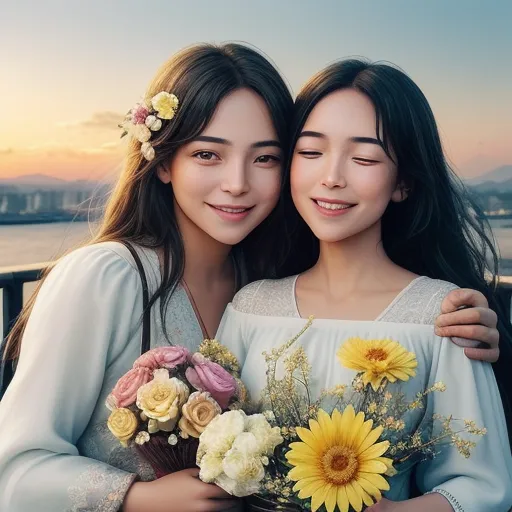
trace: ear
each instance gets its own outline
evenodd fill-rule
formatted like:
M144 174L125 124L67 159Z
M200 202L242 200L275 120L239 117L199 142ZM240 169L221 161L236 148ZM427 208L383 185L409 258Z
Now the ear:
M159 179L165 184L169 184L171 181L171 175L170 166L159 165L157 169L157 174Z
M402 202L407 199L410 189L405 185L406 184L402 182L398 184L391 197L391 201L397 203Z

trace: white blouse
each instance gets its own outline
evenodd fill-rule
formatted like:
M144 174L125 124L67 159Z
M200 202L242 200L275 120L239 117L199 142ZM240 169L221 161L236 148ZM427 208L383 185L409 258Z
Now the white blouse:
M413 409L407 418L404 436L424 428L434 413L457 418L474 420L479 427L485 426L487 433L483 438L474 438L477 444L469 460L460 455L455 447L448 447L432 460L419 463L415 469L416 484L422 493L437 492L445 496L456 512L507 512L512 505L512 460L501 399L491 366L486 363L468 360L461 349L448 340L437 337L434 332L434 321L439 313L442 300L455 286L445 282L421 277L412 282L375 321L351 321L331 319L314 319L312 325L296 343L304 348L312 366L311 388L314 400L323 389L352 382L356 372L341 366L336 357L337 349L350 337L356 336L366 339L392 338L416 355L418 363L416 376L405 383L388 384L391 392L398 386L409 397L439 381L445 382L446 392L429 394L425 409ZM297 334L307 322L299 316L295 300L295 277L274 281L266 280L248 285L239 292L226 310L217 335L218 339L235 353L243 366L242 377L252 399L258 399L266 383L265 364L262 352L278 347ZM391 490L384 494L390 499L398 501L410 498L412 470L398 474L390 480Z
M0 512L48 512L81 511L112 512L120 510L129 487L136 478L150 480L154 478L151 468L132 450L123 448L108 430L106 424L109 412L105 405L105 399L121 376L131 368L134 361L140 354L142 305L142 284L134 260L125 246L114 241L81 248L64 257L53 269L41 288L23 337L20 360L13 380L0 403ZM159 300L151 309L151 347L170 344L183 345L193 352L204 338L184 288L178 287L170 300L165 317L166 337L161 320ZM161 281L158 257L154 251L137 247L147 277L150 294L154 292Z

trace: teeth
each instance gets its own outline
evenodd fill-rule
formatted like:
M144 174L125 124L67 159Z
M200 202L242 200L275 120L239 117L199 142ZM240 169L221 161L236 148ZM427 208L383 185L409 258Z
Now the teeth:
M323 202L324 201L316 201L317 204L321 207L330 210L339 210L346 209L350 207L350 205L339 204Z
M220 210L229 213L241 213L246 211L247 210L246 208L236 209L220 207L217 208Z

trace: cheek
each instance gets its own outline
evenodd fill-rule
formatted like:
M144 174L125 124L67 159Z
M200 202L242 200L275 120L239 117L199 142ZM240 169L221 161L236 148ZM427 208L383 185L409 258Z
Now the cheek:
M299 202L303 196L308 196L311 188L314 184L315 179L313 170L308 168L307 163L303 161L295 159L292 161L290 181L292 196L294 202Z
M281 183L281 172L278 170L262 169L258 169L252 176L249 195L253 194L256 196L257 200L266 203L272 203L274 207L280 197Z
M394 189L396 179L393 174L385 170L381 170L370 167L361 167L358 169L354 169L349 183L360 199L365 200L374 201L380 198L389 200Z
M171 182L175 196L184 200L189 201L199 200L206 195L211 188L211 184L213 173L200 173L196 166L183 164L174 166L171 170Z

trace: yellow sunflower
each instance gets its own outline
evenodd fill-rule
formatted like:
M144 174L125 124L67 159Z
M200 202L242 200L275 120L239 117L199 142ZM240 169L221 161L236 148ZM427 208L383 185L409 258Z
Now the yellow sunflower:
M381 490L389 490L389 485L383 475L391 465L392 460L382 456L390 446L388 441L377 442L382 432L382 426L372 430L373 420L364 421L364 412L356 414L353 407L349 404L341 414L336 408L330 416L320 409L316 420L309 420L310 429L298 427L296 431L302 442L291 443L286 456L289 463L294 466L288 474L289 478L296 482L293 489L299 491L298 498L303 499L311 498L311 510L315 512L324 504L327 512L334 512L337 503L340 512L348 512L350 505L357 511L361 511L363 502L369 506L381 498Z
M338 360L346 367L363 373L362 377L365 385L371 383L373 389L377 391L383 379L394 382L398 379L405 381L416 375L417 360L415 354L404 349L398 342L388 339L367 340L357 337L348 339L339 349L337 353Z

